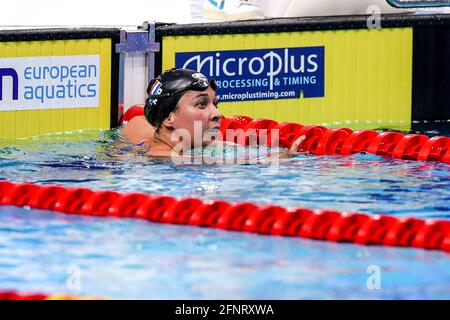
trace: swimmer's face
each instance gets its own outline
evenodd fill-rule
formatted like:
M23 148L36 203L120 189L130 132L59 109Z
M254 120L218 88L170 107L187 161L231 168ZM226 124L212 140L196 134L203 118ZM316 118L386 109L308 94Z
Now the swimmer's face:
M170 125L174 130L183 129L190 133L191 141L191 147L198 146L205 146L217 139L218 135L220 134L221 116L218 110L218 104L217 97L214 90L210 87L204 91L197 91L189 90L182 96L178 103L177 107L166 120L170 121Z

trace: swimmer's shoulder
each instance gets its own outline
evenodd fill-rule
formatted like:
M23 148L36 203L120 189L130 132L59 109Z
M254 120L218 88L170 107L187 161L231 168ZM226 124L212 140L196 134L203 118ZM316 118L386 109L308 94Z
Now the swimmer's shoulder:
M155 129L147 120L144 116L135 116L122 127L120 131L123 137L127 139L130 143L137 144L143 143L148 144L153 140Z

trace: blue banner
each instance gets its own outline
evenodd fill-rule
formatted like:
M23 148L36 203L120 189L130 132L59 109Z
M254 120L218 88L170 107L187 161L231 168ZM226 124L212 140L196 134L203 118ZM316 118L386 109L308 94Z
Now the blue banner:
M195 70L202 73L211 79L216 80L218 87L217 93L220 101L239 101L284 99L324 97L324 59L325 49L323 45L316 47L279 48L273 49L241 50L214 51L204 52L182 52L176 53L175 60L177 68L185 68Z

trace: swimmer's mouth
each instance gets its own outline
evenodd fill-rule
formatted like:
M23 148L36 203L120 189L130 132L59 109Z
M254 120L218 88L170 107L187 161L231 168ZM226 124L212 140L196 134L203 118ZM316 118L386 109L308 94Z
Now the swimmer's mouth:
M220 126L215 127L211 128L210 128L206 130L205 134L207 134L208 135L210 140L215 140L220 139Z

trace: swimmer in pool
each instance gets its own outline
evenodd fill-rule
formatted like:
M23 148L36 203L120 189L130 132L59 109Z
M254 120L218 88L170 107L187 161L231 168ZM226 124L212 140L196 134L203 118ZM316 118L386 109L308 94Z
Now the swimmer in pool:
M122 130L122 134L132 143L142 143L149 147L148 155L155 157L169 157L178 154L183 155L190 149L228 142L219 141L221 119L221 115L218 110L218 100L216 94L217 87L214 80L209 80L201 73L186 69L172 69L166 71L158 77L150 82L147 90L148 96L145 107L145 116L134 117ZM290 152L295 152L305 137L300 137L290 148Z
M217 108L216 85L213 80L209 81L203 74L188 69L171 69L151 81L147 89L148 96L145 107L145 117L135 117L123 129L122 133L131 143L139 143L143 141L149 147L148 156L165 157L171 156L174 149L180 148L181 153L190 147L205 146L213 142L220 132L221 116ZM179 146L180 140L185 140L183 146Z

